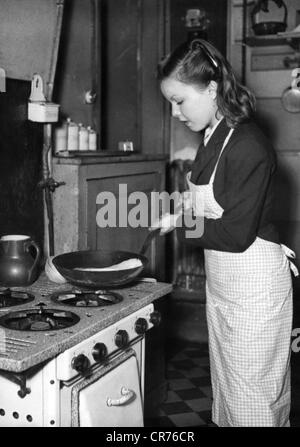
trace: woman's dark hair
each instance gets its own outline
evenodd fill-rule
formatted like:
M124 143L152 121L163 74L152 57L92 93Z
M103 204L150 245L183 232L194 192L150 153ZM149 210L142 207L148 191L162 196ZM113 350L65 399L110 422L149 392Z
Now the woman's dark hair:
M225 117L227 124L231 127L235 127L239 123L245 121L250 118L255 109L255 97L247 88L239 83L236 78L230 65L218 50L209 43L201 39L196 39L191 42L183 43L159 63L158 68L158 77L161 81L166 78L174 76L181 82L188 84L193 84L201 88L207 87L211 81L217 82L217 103L219 112Z

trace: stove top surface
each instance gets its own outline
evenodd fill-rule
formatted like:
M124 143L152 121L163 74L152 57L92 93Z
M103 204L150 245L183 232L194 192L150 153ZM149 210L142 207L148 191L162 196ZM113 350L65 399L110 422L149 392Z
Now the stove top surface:
M69 284L58 285L49 281L44 272L36 282L29 287L6 289L6 294L1 295L4 290L0 289L0 370L20 372L24 371L63 352L69 348L112 325L120 320L172 291L172 284L156 282L137 282L128 287L106 291L83 291ZM11 307L12 297L14 301L14 308Z

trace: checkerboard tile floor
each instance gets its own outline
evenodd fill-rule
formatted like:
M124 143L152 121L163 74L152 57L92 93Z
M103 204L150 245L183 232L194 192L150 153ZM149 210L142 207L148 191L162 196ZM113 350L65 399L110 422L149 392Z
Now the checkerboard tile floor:
M208 349L207 344L193 344L189 342L184 342L178 343L176 341L168 346L167 351L167 368L168 390L167 398L159 409L158 417L145 420L145 426L152 427L217 427L211 421L211 415L212 397L209 366ZM290 419L291 427L300 427L300 351L296 353L292 351L291 360L291 370L292 374L291 389L292 401ZM300 327L300 304L296 313L294 327Z
M145 426L168 427L212 427L215 425L211 423L211 410L212 400L209 365L208 350L207 344L201 344L185 343L180 346L176 341L172 346L168 347L167 369L168 391L167 398L161 406L159 410L158 417L145 420Z

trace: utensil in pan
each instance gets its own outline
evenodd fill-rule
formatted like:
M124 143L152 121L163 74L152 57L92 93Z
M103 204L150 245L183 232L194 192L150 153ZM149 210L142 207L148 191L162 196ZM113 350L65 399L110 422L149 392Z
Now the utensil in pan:
M118 287L130 283L141 274L148 262L145 253L153 238L157 236L160 232L160 228L156 228L148 233L141 250L140 253L136 253L127 251L119 251L91 250L72 252L59 255L54 257L52 261L55 267L58 271L66 280L72 284L80 287L95 288L99 288ZM140 261L138 267L118 270L107 270L93 271L88 269L103 269L130 259L136 259Z

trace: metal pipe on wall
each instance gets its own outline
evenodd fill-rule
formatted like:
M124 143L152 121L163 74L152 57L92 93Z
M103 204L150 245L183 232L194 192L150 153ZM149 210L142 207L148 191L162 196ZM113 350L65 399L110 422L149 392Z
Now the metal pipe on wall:
M46 206L46 210L48 222L45 222L45 229L48 228L48 232L44 231L48 237L47 244L45 240L45 248L46 255L54 256L54 234L53 211L52 197L53 189L55 183L51 177L52 165L52 124L44 124L44 138L42 160L43 165L42 168L42 182L40 182L40 186L44 189L44 202ZM48 102L51 102L53 93L54 83L58 54L59 44L62 25L64 2L64 0L57 0L56 5L57 10L55 31L52 49L49 78L47 84L46 98Z

